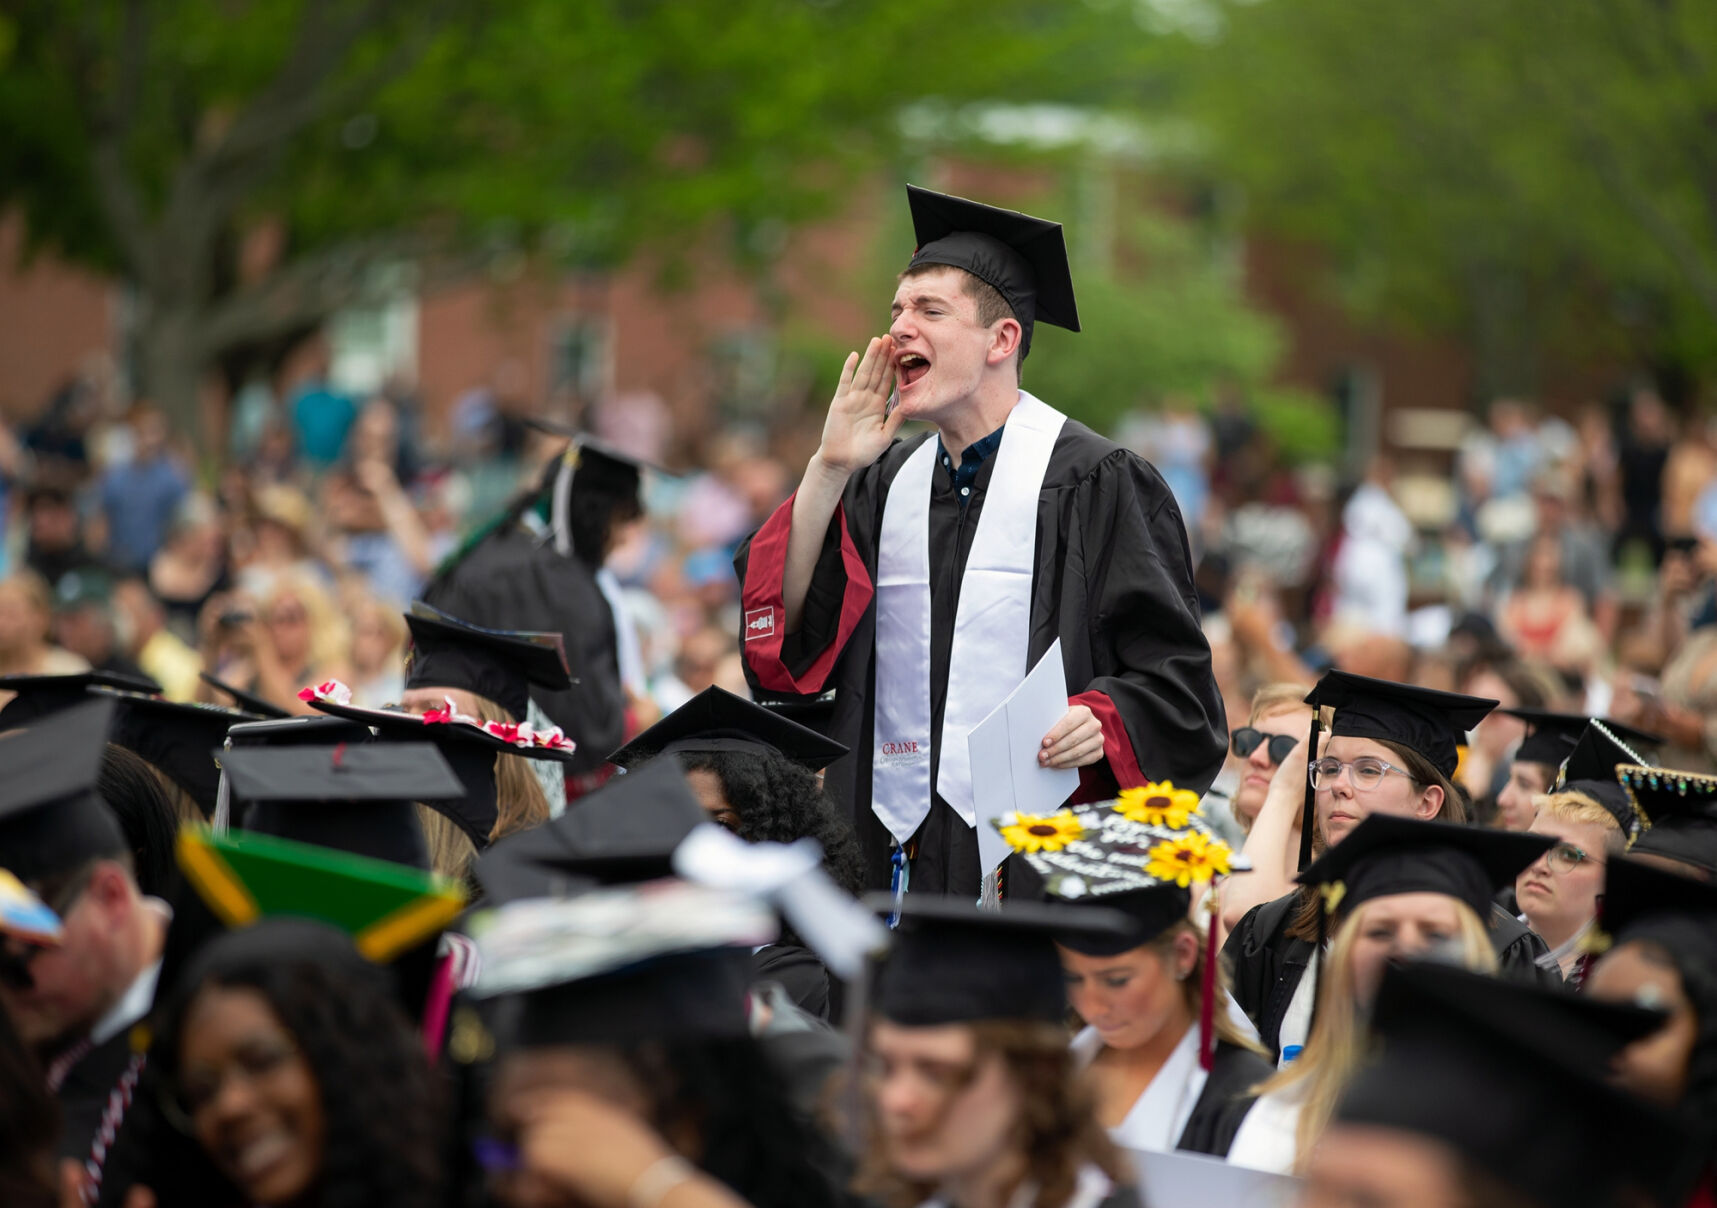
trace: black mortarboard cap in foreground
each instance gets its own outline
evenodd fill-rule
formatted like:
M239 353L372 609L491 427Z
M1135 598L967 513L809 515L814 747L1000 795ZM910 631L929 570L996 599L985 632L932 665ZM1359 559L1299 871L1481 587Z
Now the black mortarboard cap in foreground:
M305 715L234 724L228 731L227 740L232 748L353 745L371 742L374 737L368 727L349 720L327 716L311 716Z
M614 778L542 827L562 844L562 852L549 861L558 872L594 878L608 885L672 876L672 856L682 839L708 818L677 765L663 761Z
M1335 714L1330 727L1331 736L1348 736L1395 742L1421 755L1444 775L1453 777L1458 765L1458 748L1465 744L1465 735L1496 707L1497 701L1435 690L1338 671L1326 673L1304 700L1309 705L1334 708Z
M1660 747L1664 741L1662 737L1609 719L1593 719L1586 716L1536 708L1498 708L1499 713L1518 718L1528 726L1528 733L1515 752L1514 761L1543 764L1553 769L1559 767L1571 754L1591 720L1600 720L1611 736L1636 749Z
M566 1045L619 1044L687 1038L737 1038L749 1035L747 1001L752 973L750 951L728 948L662 956L627 969L535 990L506 1004L499 1013L499 1028L515 1048L533 1048Z
M419 603L405 617L412 639L405 680L406 688L458 688L499 704L518 722L526 721L532 684L550 691L562 691L572 687L561 636L484 629Z
M98 688L93 694L112 698L116 707L109 740L137 754L168 777L194 801L206 819L214 814L221 771L212 753L223 744L231 725L260 720L256 715L212 705L191 704Z
M1413 892L1431 892L1451 896L1467 904L1483 922L1488 922L1492 897L1500 890L1514 884L1516 877L1556 844L1554 838L1371 813L1342 840L1300 873L1297 880L1303 885L1345 887L1330 910L1345 912L1373 898Z
M114 705L108 701L87 702L31 721L23 727L0 734L0 865L26 883L71 871L92 859L117 856L129 850L119 823L95 791Z
M34 718L44 716L84 702L88 697L88 688L105 687L152 695L162 692L161 685L150 679L99 670L61 675L18 675L0 676L0 692L16 692L16 696L0 709L0 730L7 730L23 724Z
M200 672L199 677L203 682L232 698L237 707L266 719L285 719L294 716L290 711L274 704L255 694L238 688L206 672Z
M244 829L422 868L428 864L423 834L414 809L414 802L450 800L462 793L462 785L432 744L370 744L356 746L241 748L220 754L236 800L249 804L242 816Z
M1036 321L1078 332L1080 327L1062 224L910 185L906 186L917 246L907 270L924 265L946 265L963 269L996 289L1009 304L1022 327L1021 360L1028 354Z
M1629 847L1630 854L1660 856L1717 876L1717 777L1678 770L1640 765L1620 765L1614 772L1638 812L1644 827Z
M1104 909L1055 903L1004 902L999 910L982 909L963 899L910 894L902 901L892 948L877 974L871 1006L880 1016L903 1026L929 1026L997 1019L1062 1023L1068 1010L1064 977L1055 942L1079 935L1121 935L1133 925L1125 915ZM881 914L896 910L893 895L872 894L864 902Z
M1717 884L1674 873L1629 857L1613 857L1607 862L1605 888L1600 904L1599 922L1614 945L1637 940L1656 941L1680 956L1698 954L1713 975L1717 977Z
M1627 745L1602 722L1593 720L1580 734L1574 747L1560 767L1554 782L1554 792L1580 792L1600 803L1616 820L1624 836L1631 838L1639 824L1638 815L1630 796L1617 779L1617 767L1640 765L1642 757Z
M1615 1204L1624 1190L1645 1192L1657 1203L1682 1203L1700 1158L1690 1136L1675 1119L1609 1085L1603 1056L1655 1030L1652 1013L1609 1007L1444 966L1422 963L1386 970L1371 1017L1383 1055L1351 1080L1336 1111L1336 1122L1389 1129L1433 1139L1535 1204Z
M701 692L608 756L608 761L629 770L659 755L680 752L749 752L778 755L816 772L847 753L849 748L797 722L714 685Z

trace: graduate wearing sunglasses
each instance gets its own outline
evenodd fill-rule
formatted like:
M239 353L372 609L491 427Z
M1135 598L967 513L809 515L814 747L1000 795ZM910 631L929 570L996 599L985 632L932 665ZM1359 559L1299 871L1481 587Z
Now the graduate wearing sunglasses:
M1243 831L1250 832L1277 775L1303 741L1310 722L1310 710L1304 703L1306 685L1291 683L1264 684L1254 695L1246 724L1233 730L1230 736L1231 766L1237 779L1231 803L1232 815Z

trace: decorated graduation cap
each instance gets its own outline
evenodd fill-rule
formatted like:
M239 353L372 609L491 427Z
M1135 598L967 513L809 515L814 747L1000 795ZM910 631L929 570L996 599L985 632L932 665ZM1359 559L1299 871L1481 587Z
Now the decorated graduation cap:
M1125 915L1106 909L1057 903L1003 902L998 909L981 909L966 900L909 894L897 905L892 894L873 894L865 899L879 914L900 911L893 946L877 974L871 1007L881 1016L903 1026L930 1026L998 1019L1062 1023L1067 1011L1064 977L1055 943L1082 936L1125 934L1133 924Z
M1062 224L910 185L906 187L917 246L907 271L926 265L946 265L967 271L995 289L1006 300L1022 327L1021 360L1029 353L1034 324L1038 321L1077 332L1080 326Z
M562 635L488 629L474 625L419 602L405 616L412 639L405 679L406 688L459 688L497 703L521 723L527 719L531 685L558 692L571 687Z
M747 1000L753 948L774 941L778 927L773 909L747 894L667 880L648 885L604 887L573 898L518 901L474 917L471 928L481 956L481 973L472 993L479 998L508 997L500 1024L516 1048L749 1035Z
M1590 722L1599 721L1613 738L1634 749L1658 747L1664 743L1662 737L1609 719L1596 719L1580 714L1572 714L1537 708L1499 708L1497 712L1517 718L1526 724L1529 731L1515 752L1514 761L1542 764L1554 769L1560 767L1570 755Z
M1499 702L1337 671L1329 671L1303 700L1313 708L1309 749L1316 757L1321 708L1333 708L1334 716L1329 729L1332 737L1355 737L1396 743L1419 754L1446 777L1454 777L1466 736ZM1315 792L1308 778L1303 807L1300 867L1308 865L1315 829Z
M1624 1189L1646 1191L1659 1203L1682 1203L1700 1154L1676 1119L1612 1086L1606 1075L1609 1056L1662 1026L1659 1014L1508 982L1449 967L1422 963L1386 970L1374 1005L1371 1025L1382 1046L1381 1058L1350 1081L1336 1112L1336 1122L1395 1130L1440 1141L1468 1162L1537 1204L1611 1204ZM1556 1146L1542 1144L1549 1134L1559 1138Z
M1635 764L1616 766L1615 775L1639 815L1642 828L1628 847L1631 854L1661 856L1717 876L1717 776Z
M1346 912L1373 898L1413 892L1432 892L1456 898L1486 921L1493 896L1555 845L1552 837L1376 814L1371 814L1298 876L1299 884L1317 887L1324 893L1327 913Z
M101 799L96 788L113 708L111 701L91 701L31 719L26 725L0 734L0 864L25 883L71 871L92 859L119 856L129 850L119 823Z
M1618 781L1616 773L1619 767L1641 765L1644 761L1607 723L1593 719L1582 731L1573 749L1559 768L1554 784L1554 792L1580 792L1601 804L1615 819L1623 835L1631 839L1640 826L1638 813L1629 794Z
M149 695L159 695L163 687L152 679L102 671L89 671L62 675L16 675L0 676L0 692L13 692L17 695L0 710L0 730L10 729L32 720L81 703L87 699L90 687L104 687Z
M214 814L219 796L220 769L212 753L223 744L229 729L236 724L262 720L258 715L213 705L191 704L98 687L94 694L113 698L115 709L109 740L131 751L165 774L195 802L206 819Z
M708 818L675 762L659 761L613 778L560 816L530 830L504 839L477 861L472 871L492 901L508 901L586 888L591 885L622 885L673 876L673 855L682 840Z
M237 707L265 719L285 719L293 716L289 711L274 704L255 694L236 687L206 672L199 672L199 678L206 684L231 698Z
M462 784L462 793L455 799L444 801L423 799L457 824L480 850L486 847L499 815L495 770L498 753L565 763L572 759L575 746L556 729L537 735L528 724L485 722L456 713L450 700L444 709L420 715L395 709L364 708L318 697L309 701L314 707L340 719L368 727L385 743L431 743L438 749Z
M239 832L219 836L200 826L183 828L175 851L187 881L228 929L245 928L264 918L287 916L317 920L345 931L365 958L384 964L442 931L465 907L466 896L457 883L392 862L370 859L342 851L267 835Z
M234 748L221 755L236 800L249 805L242 815L243 829L420 868L428 867L427 851L413 803L451 800L463 792L460 782L433 744L371 744L356 746Z
M628 770L662 754L705 752L746 752L779 756L816 772L849 752L847 747L781 714L715 686L707 688L607 757L609 761Z
M58 944L63 934L62 920L9 870L0 867L0 936L15 938L37 946L50 946Z

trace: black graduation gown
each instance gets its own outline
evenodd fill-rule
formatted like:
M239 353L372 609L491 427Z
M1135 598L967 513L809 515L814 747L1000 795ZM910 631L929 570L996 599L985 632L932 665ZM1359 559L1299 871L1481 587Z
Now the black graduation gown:
M596 582L594 573L579 559L561 554L520 527L509 526L487 536L451 566L443 569L423 592L424 601L456 617L484 627L562 633L573 687L553 693L533 686L531 694L541 709L578 745L568 773L585 776L602 766L608 753L618 748L624 739L625 698L620 681L616 629L612 611Z
M91 1048L68 1068L55 1094L61 1114L61 1141L58 1157L75 1159L81 1163L90 1155L92 1143L114 1087L118 1084L132 1057L129 1029L122 1029L120 1033Z
M1224 946L1223 957L1231 971L1233 995L1258 1028L1261 1042L1274 1061L1280 1054L1280 1028L1295 991L1313 955L1315 943L1286 934L1287 926L1298 909L1300 891L1250 909L1231 933ZM1542 938L1499 907L1493 906L1489 925L1502 976L1552 986L1564 984L1557 970L1540 968L1536 960L1549 952Z
M1200 1096L1176 1145L1177 1150L1225 1158L1243 1121L1256 1099L1254 1089L1275 1073L1274 1067L1254 1052L1218 1039L1212 1055L1212 1066Z
M1219 770L1226 750L1226 722L1201 624L1184 524L1172 495L1158 472L1141 458L1069 419L1055 442L1039 496L1027 663L1030 667L1059 637L1070 691L1104 723L1105 760L1081 771L1081 799L1100 800L1121 787L1161 779L1203 793ZM781 591L792 506L790 499L739 549L735 561L743 592L742 650L751 687L770 697L812 696L837 688L829 733L853 752L828 768L824 784L853 813L871 888L888 887L893 839L870 809L877 543L889 486L908 458L931 434L895 443L871 466L851 477L824 543L797 633L785 635ZM930 505L932 784L939 768L940 738L959 587L996 459L992 455L979 467L968 505L961 507L950 467L937 463ZM911 889L977 895L980 879L974 831L937 795L919 833Z
M755 981L779 983L797 1006L816 1019L829 1020L831 1012L830 976L822 962L808 949L796 944L770 944L753 955L753 976Z

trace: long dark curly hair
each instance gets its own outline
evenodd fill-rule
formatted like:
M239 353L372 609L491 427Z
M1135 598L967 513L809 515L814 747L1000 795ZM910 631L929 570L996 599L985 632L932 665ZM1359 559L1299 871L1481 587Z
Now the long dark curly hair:
M440 1203L444 1130L440 1084L433 1079L412 1026L396 1003L386 974L360 957L345 934L308 920L278 918L218 937L195 956L155 1029L158 1043L150 1061L171 1078L178 1072L185 1020L193 1002L208 987L247 988L259 992L295 1039L316 1080L325 1121L325 1148L316 1203L322 1208L427 1208Z
M815 773L781 756L765 752L739 751L709 752L680 752L686 771L707 770L719 779L724 797L740 817L739 836L749 842L791 842L806 836L816 839L824 851L823 866L835 883L856 896L864 891L863 869L857 838L851 822L821 789Z
M818 1208L855 1203L843 1189L847 1162L827 1137L794 1109L772 1066L753 1040L741 1037L642 1042L620 1048L618 1053L642 1084L655 1094L653 1125L664 1138L695 1137L700 1152L691 1155L702 1169L728 1186L755 1208Z

